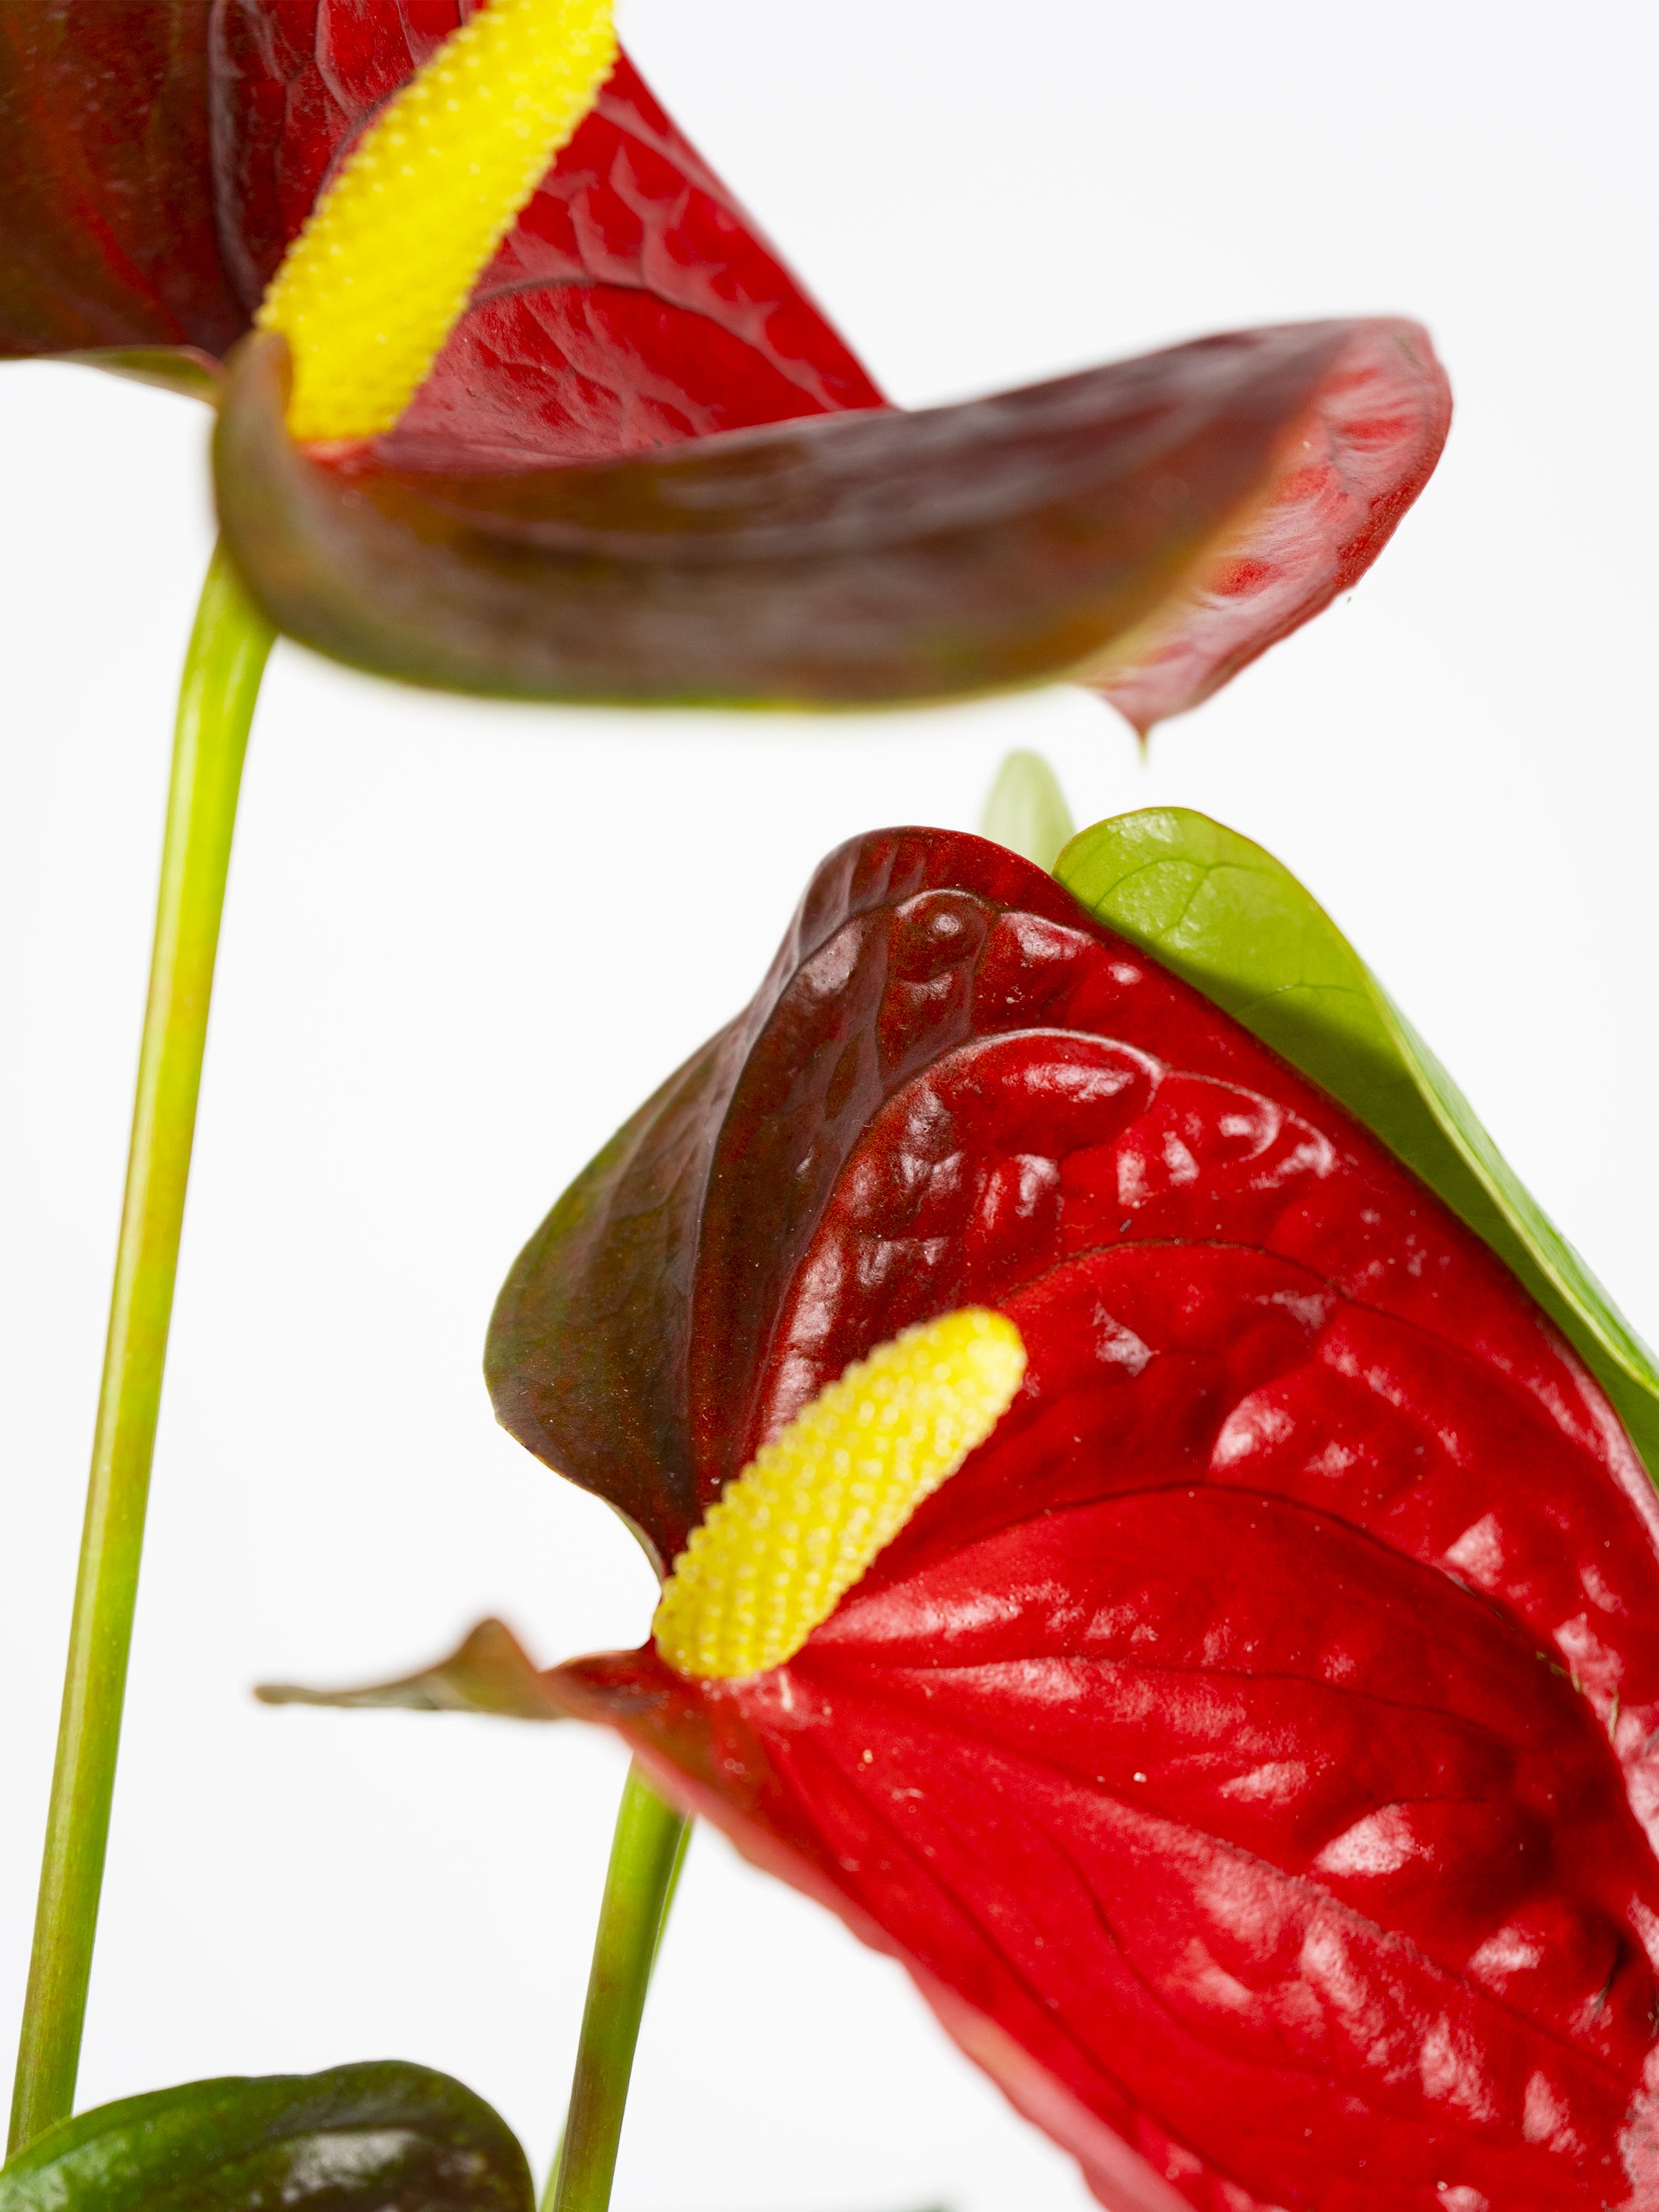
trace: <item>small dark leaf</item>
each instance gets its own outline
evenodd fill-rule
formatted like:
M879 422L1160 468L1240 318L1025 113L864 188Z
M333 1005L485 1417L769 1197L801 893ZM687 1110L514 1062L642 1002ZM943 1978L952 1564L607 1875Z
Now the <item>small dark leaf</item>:
M1091 672L1208 574L1211 553L1274 490L1285 451L1365 324L1322 323L1228 334L981 401L913 414L869 410L699 440L648 458L465 475L319 463L288 438L284 348L273 335L251 339L234 360L215 455L220 512L228 544L252 593L284 631L349 664L422 684L504 696L651 704L723 703L864 707L959 696Z
M507 1626L491 1618L475 1626L454 1653L413 1675L381 1684L335 1691L320 1691L292 1685L261 1685L254 1692L259 1701L270 1705L298 1704L348 1709L393 1709L473 1713L538 1722L560 1721L568 1716L550 1696L540 1675Z
M76 2117L38 2139L0 2171L0 2212L532 2212L533 2191L525 2155L504 2121L471 2092L448 2076L404 2062L389 2061L342 2067L313 2075L213 2079L125 2100Z

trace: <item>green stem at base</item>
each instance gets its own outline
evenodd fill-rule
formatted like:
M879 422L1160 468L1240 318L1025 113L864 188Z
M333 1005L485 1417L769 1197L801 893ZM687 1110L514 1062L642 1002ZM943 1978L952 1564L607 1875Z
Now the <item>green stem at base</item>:
M149 996L143 1029L124 1204L8 2147L14 2152L71 2113L100 1893L149 1488L220 921L248 730L273 635L219 551L208 569L185 667L179 703Z
M692 1825L659 1798L635 1765L629 1771L618 1813L596 1939L566 2127L542 2203L541 2212L607 2212L639 2030L650 1978Z

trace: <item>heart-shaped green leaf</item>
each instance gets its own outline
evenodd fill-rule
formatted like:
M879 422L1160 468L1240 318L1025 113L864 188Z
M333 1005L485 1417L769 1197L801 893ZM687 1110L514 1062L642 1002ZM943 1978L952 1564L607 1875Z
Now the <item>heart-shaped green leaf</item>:
M1281 864L1253 842L1190 810L1164 807L1115 817L1082 831L1061 853L1054 873L1098 919L1152 951L1341 1102L1402 1159L1504 1261L1573 1344L1611 1398L1650 1472L1659 1482L1659 1367L1599 1284L1514 1175L1458 1088L1313 896Z
M0 2212L249 2212L275 2207L313 2212L532 2212L534 2191L523 2152L504 2122L477 2096L448 2076L401 2061L346 2066L313 2075L215 2079L134 2097L80 2115L48 2131L0 2170Z
M474 1628L453 1653L413 1674L379 1684L327 1692L291 1685L260 1685L254 1692L261 1702L271 1705L296 1704L346 1709L380 1709L462 1712L538 1722L552 1722L569 1717L563 1707L554 1701L539 1674L510 1630L498 1620L488 1619Z

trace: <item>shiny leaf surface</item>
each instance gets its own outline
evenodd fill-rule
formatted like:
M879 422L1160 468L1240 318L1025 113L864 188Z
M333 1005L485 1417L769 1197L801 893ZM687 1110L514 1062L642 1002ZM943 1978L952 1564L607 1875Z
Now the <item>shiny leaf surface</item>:
M507 1626L491 1618L478 1624L452 1654L411 1675L367 1686L327 1691L292 1685L261 1685L254 1692L262 1703L364 1710L380 1709L460 1712L541 1722L568 1718L565 1710L550 1696L541 1676Z
M277 2205L317 2212L532 2212L533 2193L524 2155L513 2135L492 2109L453 2079L403 2062L346 2066L313 2075L216 2079L134 2097L77 2116L49 2131L0 2169L0 2212L254 2212Z
M1220 337L997 398L916 414L865 411L702 441L657 458L477 477L327 466L307 457L286 435L282 351L276 339L256 339L237 357L221 419L215 466L225 538L253 594L289 635L358 666L425 684L551 699L860 706L951 696L1078 672L1183 592L1187 579L1273 479L1280 450L1353 340L1354 325L1316 324Z
M1655 1478L1659 1480L1659 1368L1597 1281L1514 1175L1455 1084L1310 894L1281 864L1252 842L1188 809L1154 809L1113 818L1087 829L1066 847L1054 872L1098 919L1152 951L1350 1108L1500 1255L1576 1346L1608 1393Z
M569 1709L620 1729L661 1786L906 1962L951 2030L1122 2212L1650 2212L1659 2203L1655 1928L1659 1928L1659 1507L1597 1383L1495 1256L1350 1115L1224 1012L1012 854L969 837L901 830L863 838L825 863L756 1003L662 1091L568 1193L513 1271L493 1323L488 1363L500 1416L533 1450L623 1508L667 1559L733 1472L846 1362L913 1322L973 1302L997 1306L1019 1328L1030 1364L1012 1409L787 1665L738 1683L694 1683L647 1650L572 1662L546 1679Z

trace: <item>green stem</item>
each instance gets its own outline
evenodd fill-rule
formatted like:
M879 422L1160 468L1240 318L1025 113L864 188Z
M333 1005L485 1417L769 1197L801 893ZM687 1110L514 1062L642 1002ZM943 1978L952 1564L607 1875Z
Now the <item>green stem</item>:
M205 579L179 695L149 996L143 1028L125 1198L10 2125L9 2150L20 2148L72 2111L107 1837L149 1486L222 900L248 729L273 634L217 551Z
M619 1809L596 1938L565 2133L543 2199L542 2212L607 2212L639 2029L648 1985L692 1824L665 1804L635 1767L630 1769Z

